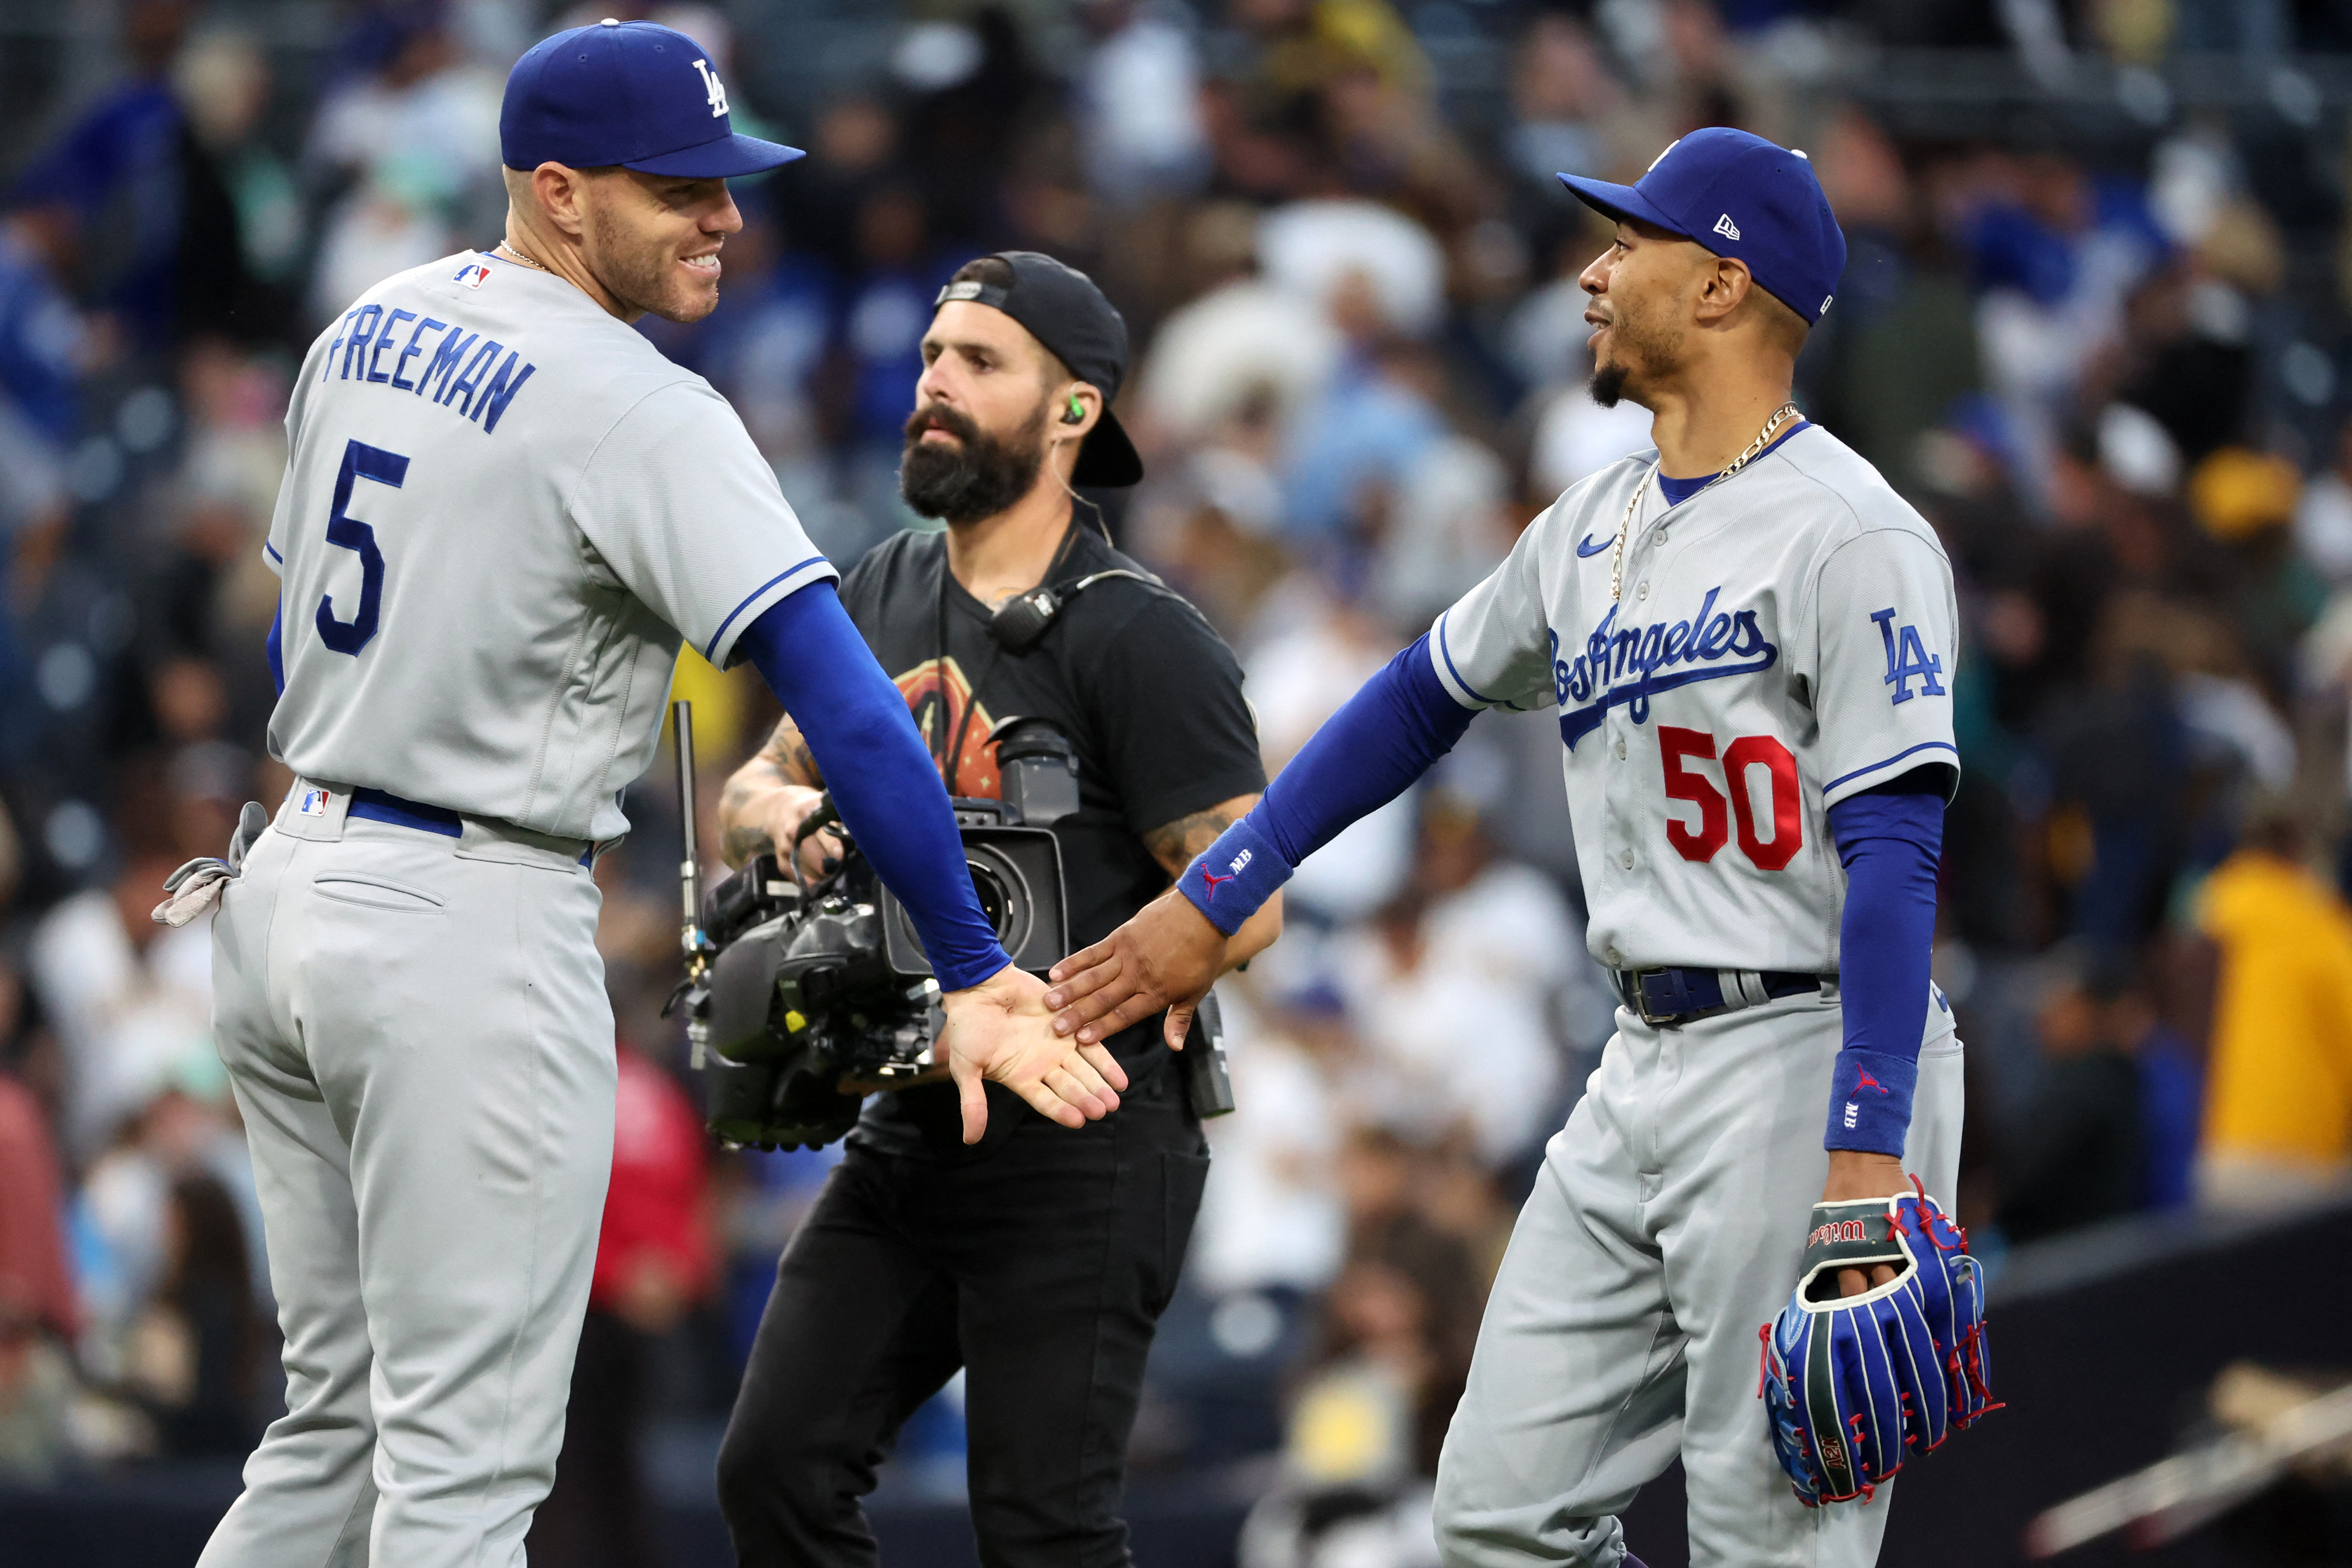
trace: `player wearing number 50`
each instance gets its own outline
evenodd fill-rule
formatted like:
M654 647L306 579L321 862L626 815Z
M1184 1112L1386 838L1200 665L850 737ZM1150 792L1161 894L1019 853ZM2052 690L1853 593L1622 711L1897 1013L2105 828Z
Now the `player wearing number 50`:
M1690 1560L1696 1564L1858 1566L1876 1558L1895 1468L1943 1436L1946 1397L1964 1422L1982 1394L1976 1338L1948 1333L1910 1362L1924 1397L1887 1396L1872 1411L1799 1409L1776 1429L1757 1393L1759 1327L1783 1314L1863 1313L1875 1368L1906 1344L1888 1325L1940 1270L1884 1260L1820 1270L1826 1296L1790 1304L1810 1246L1880 1227L1914 1175L1947 1203L1956 1176L1963 1072L1951 1017L1927 973L1943 805L1958 775L1950 698L1956 615L1951 571L1932 531L1868 464L1788 403L1794 359L1836 289L1846 246L1805 159L1739 131L1705 130L1679 141L1633 187L1568 178L1574 194L1617 223L1614 243L1585 269L1598 399L1651 409L1655 447L1580 481L1527 530L1506 562L1344 707L1167 896L1054 971L1056 1026L1087 1041L1199 992L1234 924L1342 826L1402 790L1488 706L1556 713L1594 954L1618 979L1617 1030L1519 1215L1441 1459L1435 1514L1443 1557L1455 1568L1628 1561L1616 1514L1679 1454L1688 1479ZM1875 1221L1811 1220L1813 1205L1867 1199Z
M282 580L270 747L299 780L222 894L215 929L216 1036L250 1138L285 1344L289 1414L269 1428L202 1561L210 1568L519 1565L531 1513L551 1483L611 1156L615 1082L613 1027L595 946L594 850L627 832L619 794L651 761L680 639L722 668L750 658L807 737L859 842L911 911L944 988L952 1070L971 1102L984 1074L1067 1126L1108 1113L1125 1078L1108 1053L1055 1039L1035 980L1012 968L973 899L950 809L905 707L837 604L832 567L809 542L734 412L702 380L667 363L628 324L646 313L692 321L716 306L725 238L741 226L725 183L799 155L730 132L724 87L691 40L661 26L608 22L554 36L523 56L509 79L500 132L510 205L504 241L389 279L336 320L307 354L289 412L290 460L265 550Z

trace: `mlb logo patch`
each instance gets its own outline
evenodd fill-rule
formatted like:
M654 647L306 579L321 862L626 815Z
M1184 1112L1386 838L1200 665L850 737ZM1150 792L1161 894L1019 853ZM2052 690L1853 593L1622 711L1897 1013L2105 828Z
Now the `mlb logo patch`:
M331 792L321 789L310 789L302 792L297 802L297 814L316 816L324 816L328 813Z
M466 266L457 274L454 280L470 289L478 289L489 279L490 271L485 264L473 263Z

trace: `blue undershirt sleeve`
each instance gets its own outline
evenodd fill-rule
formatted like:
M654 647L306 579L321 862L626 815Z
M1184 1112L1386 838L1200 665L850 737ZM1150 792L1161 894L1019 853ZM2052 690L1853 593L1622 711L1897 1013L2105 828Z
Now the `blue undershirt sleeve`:
M286 684L283 666L282 599L273 615L273 623L267 635L265 646L268 664L277 694L282 698Z
M827 579L801 588L767 608L740 637L740 645L806 738L845 826L882 879L905 905L942 990L961 990L994 974L1010 962L976 901L957 827L937 772L898 689L883 672L840 603L835 584Z
M1843 1024L1843 1045L1834 1065L1825 1148L1902 1155L1910 1116L1927 1007L1943 817L1941 790L1914 775L1848 798L1829 809L1829 823L1849 880L1841 926L1840 993Z
M1344 828L1399 795L1460 739L1477 711L1454 700L1435 674L1425 635L1391 661L1322 725L1266 789L1257 805L1191 864L1177 883L1181 892L1222 931L1230 936L1286 880L1297 865Z

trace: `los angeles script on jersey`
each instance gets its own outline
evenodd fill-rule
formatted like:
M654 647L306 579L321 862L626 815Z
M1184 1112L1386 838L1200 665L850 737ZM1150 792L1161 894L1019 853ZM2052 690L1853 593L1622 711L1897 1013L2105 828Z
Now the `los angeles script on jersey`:
M1599 727L1610 707L1623 705L1635 724L1647 722L1651 696L1698 681L1764 670L1776 663L1780 649L1761 633L1754 609L1723 611L1716 608L1722 591L1719 586L1708 589L1696 614L1687 619L1619 628L1619 606L1613 605L1574 658L1562 659L1558 630L1549 632L1562 740L1572 750L1582 737Z
M426 398L478 424L488 435L536 369L503 344L414 310L371 302L347 311L330 347L320 378L362 381Z

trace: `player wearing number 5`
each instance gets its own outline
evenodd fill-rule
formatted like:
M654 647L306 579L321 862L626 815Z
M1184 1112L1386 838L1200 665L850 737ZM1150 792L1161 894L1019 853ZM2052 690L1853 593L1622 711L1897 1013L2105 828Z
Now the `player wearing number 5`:
M1846 247L1805 159L1742 132L1707 129L1674 144L1633 188L1570 178L1576 195L1617 222L1616 242L1585 270L1600 402L1629 398L1653 411L1655 447L1580 482L1524 532L1507 560L1336 715L1177 887L1107 940L1055 968L1057 1025L1087 1040L1201 990L1233 926L1336 830L1404 788L1487 706L1556 712L1594 954L1618 979L1618 1029L1518 1218L1443 1455L1435 1502L1442 1553L1454 1568L1625 1561L1616 1514L1679 1454L1687 1475L1693 1564L1861 1565L1875 1559L1891 1475L1917 1408L1890 1395L1877 1417L1894 1435L1869 1469L1797 1494L1775 1465L1776 1435L1757 1395L1759 1330L1790 1303L1817 1200L1888 1200L1916 1178L1950 1201L1962 1109L1960 1047L1927 971L1942 808L1958 776L1950 692L1956 616L1951 572L1933 531L1870 466L1788 403L1794 358L1836 289ZM1825 1273L1831 1300L1874 1311L1908 1276L1887 1265ZM1843 1465L1854 1433L1806 1413L1818 1450Z
M532 1511L551 1483L612 1152L615 1081L613 1027L595 946L594 850L627 832L619 794L650 762L681 638L721 668L750 658L808 738L856 837L912 913L946 995L950 1056L971 1125L985 1075L1066 1126L1108 1113L1126 1079L1108 1053L1055 1038L1036 980L1011 968L973 898L950 809L906 708L837 603L832 566L811 546L737 416L704 381L667 363L628 323L647 312L692 321L716 306L723 241L741 225L724 182L798 154L730 132L723 86L692 41L665 27L610 22L558 35L526 54L509 77L500 132L510 207L504 241L387 279L323 331L304 362L289 416L290 459L266 549L282 580L270 747L299 782L217 896L215 1029L249 1134L285 1342L289 1408L246 1466L246 1489L206 1547L206 1568L518 1565Z

